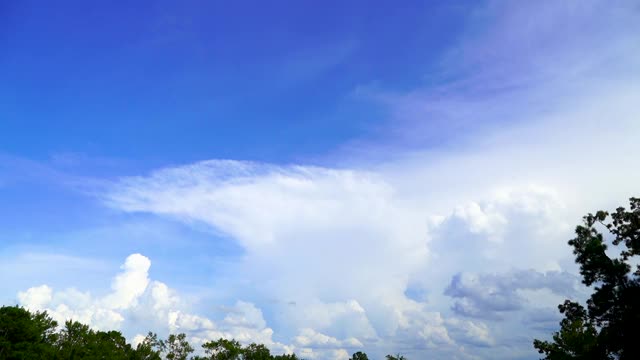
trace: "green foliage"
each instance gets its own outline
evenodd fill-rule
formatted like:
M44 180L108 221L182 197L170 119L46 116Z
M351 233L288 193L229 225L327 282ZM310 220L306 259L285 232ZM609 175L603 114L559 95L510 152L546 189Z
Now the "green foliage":
M597 347L597 331L593 322L588 317L584 307L577 303L568 300L563 304L559 305L559 309L561 313L565 314L565 318L560 322L561 330L553 335L553 342L549 342L537 340L534 341L534 347L542 353L546 354L546 359L553 360L576 359L606 359L606 357Z
M134 357L135 360L161 360L161 352L163 348L163 342L159 340L157 334L150 331L143 341L137 345Z
M187 360L189 354L193 353L194 351L193 347L186 341L186 335L183 333L177 335L173 334L169 335L168 339L163 343L163 348L166 353L166 358L169 360Z
M242 348L239 342L235 340L229 340L221 338L219 340L206 342L201 346L205 349L205 353L208 357L204 359L219 360L239 360L242 353Z
M623 360L640 359L640 344L637 340L637 327L640 322L640 264L632 273L635 256L640 255L640 198L631 198L629 210L620 207L610 214L602 210L584 217L584 224L576 227L576 237L568 242L573 249L585 285L593 287L593 292L587 303L587 309L576 303L568 301L558 307L565 316L561 323L560 331L554 333L552 342L535 340L534 347L549 360L566 359L616 359ZM617 247L619 254L616 258L608 250L606 237L613 237L611 244Z
M188 341L185 334L170 334L166 340L159 339L157 334L150 332L134 350L119 331L96 331L77 321L67 321L60 330L56 331L57 323L44 312L32 313L25 309L17 306L2 306L0 310L0 360L62 359L67 360L101 360L105 359L122 360L211 360L298 360L296 354L272 355L266 345L253 343L245 347L235 340L220 339L202 344L206 356L189 356L195 351Z
M23 308L15 306L4 306L0 308L0 359L33 359L50 358L55 351L54 346L57 340L57 335L55 331L57 323L53 320L44 312L31 313Z
M134 349L119 331L96 331L77 321L67 321L61 329L57 331L57 323L44 312L32 313L25 309L17 306L2 306L0 310L0 360L38 360L43 359L68 360L189 360L299 360L296 354L272 355L266 345L253 343L245 347L235 340L220 339L203 344L204 356L191 356L194 350L184 333L169 335L166 340L159 339L156 333L150 332Z
M58 352L62 358L69 359L83 358L87 357L89 341L90 331L89 327L78 322L67 321L64 328L60 333L59 341L56 343Z
M252 343L246 347L242 350L243 360L271 360L272 356L269 349L265 345Z
M105 359L126 360L134 358L135 352L127 342L123 335L117 331L95 331L91 329L86 325L73 321L67 321L64 328L60 331L58 340L56 343L56 356L63 359L85 359L92 360Z

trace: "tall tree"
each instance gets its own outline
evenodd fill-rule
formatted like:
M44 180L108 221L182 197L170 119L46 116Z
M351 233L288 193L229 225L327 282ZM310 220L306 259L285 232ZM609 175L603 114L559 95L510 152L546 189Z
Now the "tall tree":
M163 348L163 344L162 340L159 340L157 333L149 332L142 342L137 345L134 356L134 360L161 360L161 353Z
M186 334L181 333L176 335L174 334L170 334L167 340L163 344L163 348L166 353L165 357L169 360L187 360L190 354L194 352L193 348L186 339Z
M637 257L640 253L640 198L631 198L629 210L619 206L612 214L599 210L595 215L590 213L583 218L584 223L576 228L576 237L568 242L572 247L585 285L593 287L593 292L588 301L586 310L581 304L568 301L558 307L565 316L561 323L560 331L554 333L552 341L534 340L534 347L549 360L562 359L614 359L625 360L640 359L640 343L637 336L640 319L640 265L632 265L638 263ZM617 251L608 251L607 239L611 239L610 243L615 246Z
M62 358L71 360L76 359L82 359L87 357L89 344L90 344L90 338L93 334L88 325L83 324L76 321L70 320L66 321L63 329L61 330L57 345L58 349L58 353Z

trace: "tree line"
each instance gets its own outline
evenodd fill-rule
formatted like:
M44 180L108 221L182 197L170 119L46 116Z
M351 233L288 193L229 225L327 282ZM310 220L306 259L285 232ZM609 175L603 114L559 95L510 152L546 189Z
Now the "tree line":
M92 330L88 325L68 319L62 327L45 312L32 312L20 306L1 306L0 311L0 360L38 360L42 359L63 360L222 360L300 360L296 354L272 355L267 345L252 343L243 347L237 340L221 339L203 343L201 354L194 355L195 350L184 333L171 334L165 339L160 339L156 333L151 332L135 347L127 341L121 332ZM355 352L349 360L368 360L368 356L363 352ZM403 355L387 355L386 360L407 360Z

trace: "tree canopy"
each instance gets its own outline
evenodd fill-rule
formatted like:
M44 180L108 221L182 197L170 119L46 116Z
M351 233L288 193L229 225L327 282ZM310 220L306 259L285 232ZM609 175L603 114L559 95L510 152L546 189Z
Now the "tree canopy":
M58 335L55 331L57 323L50 318L47 314L38 312L32 313L20 307L2 307L0 310L0 359L14 359L45 358L52 353L52 345L58 342Z

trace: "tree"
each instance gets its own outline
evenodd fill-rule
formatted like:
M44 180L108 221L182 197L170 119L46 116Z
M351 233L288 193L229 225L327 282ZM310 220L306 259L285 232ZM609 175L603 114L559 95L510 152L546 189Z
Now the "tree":
M87 357L90 340L91 332L89 327L76 321L67 320L64 327L61 331L57 344L57 351L63 359L83 359Z
M593 288L593 292L588 301L586 310L581 304L568 301L558 307L565 316L561 323L561 331L554 333L552 342L535 340L534 347L549 360L562 359L616 359L623 360L640 359L640 342L637 337L640 320L640 265L636 265L632 273L633 263L637 263L640 252L640 198L631 198L629 210L619 206L612 214L599 210L595 215L590 213L583 218L584 223L575 229L576 237L569 242L578 263L584 284ZM612 238L611 244L617 247L619 253L616 257L608 248L606 238Z
M355 353L354 353L350 359L351 360L369 360L367 354L359 351Z
M161 360L161 353L163 345L163 341L159 340L157 334L149 332L142 342L137 345L134 356L134 360Z
M541 353L545 353L548 360L580 359L587 360L608 359L597 347L597 330L595 324L588 316L586 311L581 304L567 300L563 304L559 305L560 312L564 314L565 318L560 323L561 327L560 331L554 334L552 343L538 340L534 340L534 347Z
M265 345L253 343L242 349L243 360L271 360L272 358L270 351Z
M78 322L69 320L65 322L65 326L60 332L56 346L56 353L59 358L66 359L79 359L88 360L107 359L122 360L137 359L135 352L130 345L119 331L95 331L91 329L86 325Z
M242 348L239 342L235 340L229 340L221 338L219 340L206 342L201 346L205 349L205 353L208 357L205 359L218 360L238 360L242 354Z
M187 360L190 354L194 352L193 348L188 342L184 333L177 334L179 335L170 334L167 340L163 342L162 347L166 353L166 359L171 360Z
M127 343L123 335L118 331L111 330L106 332L102 331L90 332L89 337L89 343L87 347L91 355L85 358L90 359L103 359L124 360L128 360L133 357L134 351L129 343Z
M30 359L51 358L55 350L54 345L58 336L55 332L57 325L56 321L52 320L46 312L41 312L31 313L25 309L17 306L4 306L0 308L0 359Z

